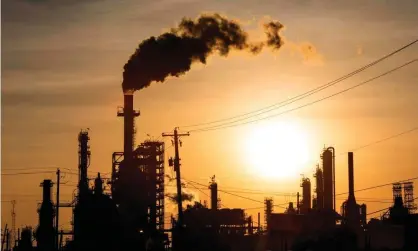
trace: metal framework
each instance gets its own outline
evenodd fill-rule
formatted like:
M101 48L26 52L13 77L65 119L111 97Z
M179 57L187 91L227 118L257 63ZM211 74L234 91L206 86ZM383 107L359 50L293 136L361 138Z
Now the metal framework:
M403 182L404 194L404 204L407 209L408 207L408 209L411 214L415 212L416 208L416 206L414 203L413 186L413 182L405 182L404 184Z
M115 188L117 188L113 185L116 184L118 179L119 179L119 172L120 166L124 159L124 153L122 152L114 152L112 155L112 172L110 184L111 184L111 190L113 197L115 194Z
M400 183L394 183L393 186L393 201L394 205L397 198L401 198L402 200L402 184Z
M273 199L271 198L265 198L265 215L264 213L265 220L265 224L267 228L268 230L269 228L269 222L270 217L273 212Z
M139 169L146 177L146 183L144 187L147 191L148 198L140 198L147 201L148 207L148 222L151 226L154 229L163 231L164 227L164 170L164 142L158 141L145 141L136 148L133 153L135 167ZM124 158L124 152L114 152L112 156L112 175L111 184L115 184L119 178L119 170ZM112 185L112 194L116 195L115 191L116 187Z
M139 160L139 167L146 173L147 179L147 186L149 198L149 203L148 208L149 212L148 219L151 224L155 229L163 231L164 229L164 167L164 142L160 141L146 141L140 144L138 148L134 152L135 158Z
M87 170L90 165L90 159L91 153L89 143L90 138L88 134L88 130L81 130L78 136L79 146L79 152L78 150L79 158L79 184L78 182L79 195L82 193L86 193L88 190L88 182Z

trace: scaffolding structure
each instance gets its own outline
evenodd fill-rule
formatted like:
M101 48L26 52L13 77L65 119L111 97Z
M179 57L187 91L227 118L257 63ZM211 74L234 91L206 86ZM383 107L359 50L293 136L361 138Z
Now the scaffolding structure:
M160 141L146 141L140 144L134 152L134 157L138 162L138 167L145 172L147 183L146 187L148 192L149 199L148 208L148 221L153 229L164 231L164 142Z
M394 183L393 186L392 190L393 192L393 202L395 205L396 200L402 200L402 184L400 183Z
M270 217L273 212L273 199L271 198L265 198L265 210L264 214L265 220L265 225L268 230L269 228Z
M140 198L140 200L145 201L147 205L147 219L149 226L153 229L162 231L164 228L164 171L164 142L160 141L145 141L138 146L133 152L133 162L136 168L140 170L146 181L142 189L146 189L146 193L138 193L138 196L142 196L139 194L146 194L146 198ZM116 184L120 178L120 168L123 164L124 156L124 152L114 152L112 156L112 184ZM118 193L117 186L112 186L112 194L117 195L113 197L119 203L119 198L124 195Z
M404 184L403 182L404 196L404 204L405 206L408 210L410 214L413 214L417 208L415 204L414 203L413 186L413 182L405 182Z

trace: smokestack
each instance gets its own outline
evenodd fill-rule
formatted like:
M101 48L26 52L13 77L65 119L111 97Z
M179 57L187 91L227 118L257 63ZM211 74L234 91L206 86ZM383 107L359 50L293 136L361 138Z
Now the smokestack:
M124 157L125 161L129 162L133 159L134 137L135 133L134 124L134 118L139 116L139 111L133 109L133 96L134 90L124 90L124 105L123 109L118 111L117 116L124 118Z
M43 188L43 201L48 202L52 201L51 200L51 193L52 181L50 180L44 180L41 184Z
M134 112L133 107L133 93L126 93L125 91L124 96L124 106L123 110L124 114L124 159L129 161L132 160L133 152L134 123L134 115L133 117Z
M353 157L353 152L348 152L348 166L349 184L349 200L353 198L355 202L354 187L354 174Z

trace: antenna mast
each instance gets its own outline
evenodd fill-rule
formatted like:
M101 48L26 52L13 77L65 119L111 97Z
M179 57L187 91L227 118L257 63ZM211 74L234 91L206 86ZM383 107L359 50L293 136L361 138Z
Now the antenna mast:
M12 218L12 223L11 236L11 240L12 246L15 242L15 238L16 232L15 226L16 222L16 214L15 210L16 200L12 200L11 202L12 206L11 214Z

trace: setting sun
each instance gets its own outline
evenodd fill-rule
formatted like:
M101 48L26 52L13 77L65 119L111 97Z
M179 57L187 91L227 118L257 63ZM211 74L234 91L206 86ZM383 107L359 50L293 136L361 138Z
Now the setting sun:
M251 172L263 177L276 178L286 178L299 175L304 165L307 165L309 155L308 144L308 137L302 128L295 123L287 122L277 122L275 123L259 126L251 132L246 141L245 149Z

